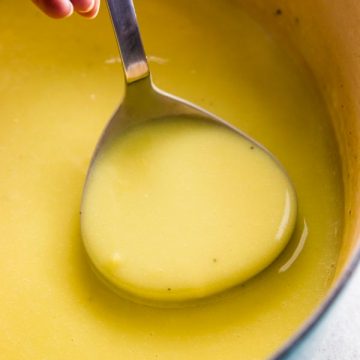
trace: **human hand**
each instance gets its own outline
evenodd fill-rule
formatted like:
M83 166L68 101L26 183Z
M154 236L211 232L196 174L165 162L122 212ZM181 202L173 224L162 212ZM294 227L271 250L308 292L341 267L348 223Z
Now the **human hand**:
M74 11L83 16L87 18L94 18L98 13L100 5L100 0L32 0L42 11L51 17L56 18L64 18L72 15Z

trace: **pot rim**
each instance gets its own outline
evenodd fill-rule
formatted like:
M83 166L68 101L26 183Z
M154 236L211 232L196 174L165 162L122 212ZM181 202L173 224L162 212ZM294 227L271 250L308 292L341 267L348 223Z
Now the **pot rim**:
M268 359L271 360L279 360L287 358L297 347L301 345L321 321L340 297L340 295L345 289L354 273L357 268L360 268L360 245L358 245L344 270L340 278L333 287L311 316L291 338L278 350Z

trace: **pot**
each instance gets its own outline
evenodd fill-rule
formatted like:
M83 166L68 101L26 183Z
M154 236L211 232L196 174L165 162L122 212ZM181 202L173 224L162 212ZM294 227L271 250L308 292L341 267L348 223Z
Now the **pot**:
M225 0L232 6L242 6L290 48L314 75L330 111L340 152L345 195L343 240L334 280L326 297L304 325L271 359L275 360L286 359L311 359L312 349L317 345L323 329L331 319L341 293L345 293L346 287L351 276L360 263L360 157L360 60L360 2L353 0L334 0L330 1L318 0ZM85 278L89 277L79 250L75 260L81 264L79 274ZM69 86L65 87L73 96L77 92ZM24 32L24 46L34 39L27 39ZM58 39L60 43L66 40L68 34ZM61 74L54 76L55 81L61 81ZM33 91L45 96L38 87ZM19 64L14 62L14 72ZM91 289L91 280L86 285ZM101 33L97 41L101 44ZM35 65L37 59L30 58ZM43 49L46 55L49 50ZM4 10L8 6L5 1ZM112 63L118 59L110 59ZM77 58L72 61L82 61Z
M305 325L272 359L303 359L311 357L311 348L315 347L324 329L331 320L331 314L336 311L335 306L340 294L344 292L351 276L359 265L360 259L360 184L359 180L360 170L359 154L360 148L359 140L360 128L360 29L358 25L360 20L360 3L352 0L336 0L332 1L312 0L297 1L277 0L239 0L239 3L273 31L295 51L301 56L316 78L330 111L339 146L342 164L345 195L344 234L339 260L336 269L336 275L329 294Z

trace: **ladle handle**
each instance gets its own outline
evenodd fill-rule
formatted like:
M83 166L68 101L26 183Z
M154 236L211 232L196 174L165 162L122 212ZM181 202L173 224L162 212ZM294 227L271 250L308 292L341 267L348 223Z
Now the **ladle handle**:
M117 39L123 64L126 80L128 84L138 80L149 76L150 74L148 65L139 30L134 6L132 0L107 0L108 7Z

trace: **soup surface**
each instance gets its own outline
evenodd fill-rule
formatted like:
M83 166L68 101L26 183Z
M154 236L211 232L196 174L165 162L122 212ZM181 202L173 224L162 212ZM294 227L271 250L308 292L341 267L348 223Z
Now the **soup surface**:
M10 360L31 359L110 359L264 359L293 334L324 297L331 283L341 238L342 189L337 150L326 109L310 75L294 58L283 50L264 29L229 1L137 1L139 19L155 82L160 88L192 101L228 120L261 142L274 153L285 166L296 188L299 208L295 232L288 246L272 265L256 277L211 303L184 309L158 309L134 304L115 295L99 282L89 267L81 242L79 213L82 189L89 161L98 137L122 95L124 83L110 22L104 9L99 18L91 22L78 18L55 22L37 12L29 1L19 2L4 0L0 2L0 199L0 284L0 346L2 357Z

